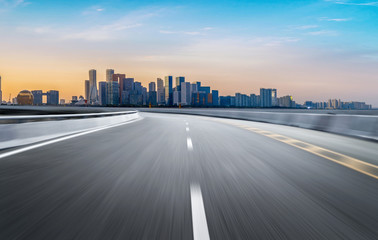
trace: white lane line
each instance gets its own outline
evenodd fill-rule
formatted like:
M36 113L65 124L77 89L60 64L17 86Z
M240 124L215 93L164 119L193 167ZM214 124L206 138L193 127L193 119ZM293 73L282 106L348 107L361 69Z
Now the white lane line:
M190 137L188 137L187 140L187 146L188 150L193 150L193 146L192 141Z
M203 200L200 186L197 184L191 184L190 186L191 198L192 218L193 232L194 240L210 240L209 234L206 217Z
M186 123L187 127L189 124L187 121Z
M189 132L189 127L186 127L186 132Z
M103 127L96 128L82 132L75 134L47 141L29 146L11 151L0 154L0 159L8 157L14 155L24 152L41 147L51 144L59 142L70 139L88 134L107 129L120 126L123 125L138 121L144 118L140 117L140 118L122 123L107 126Z

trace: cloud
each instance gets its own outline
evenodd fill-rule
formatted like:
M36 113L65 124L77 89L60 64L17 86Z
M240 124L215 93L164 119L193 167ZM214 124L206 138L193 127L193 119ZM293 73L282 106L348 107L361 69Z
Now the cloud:
M326 21L341 22L349 21L352 19L344 18L334 18L322 17L318 20L322 21Z
M197 35L201 35L204 34L199 31L176 31L164 30L160 30L159 33L164 34L181 34L194 36Z
M0 12L8 11L15 8L19 7L23 7L31 4L31 2L27 2L24 0L0 0Z
M119 33L123 31L124 30L135 28L142 26L142 24L138 23L132 24L128 24L125 22L117 22L112 24L111 24L89 29L89 30L77 32L73 32L66 34L62 36L61 35L62 39L75 39L79 40L96 41L102 41L116 39L119 37Z
M322 36L320 35L327 36L336 36L339 34L335 31L325 30L321 30L319 31L309 32L308 35L317 36Z
M342 1L328 0L324 0L327 2L331 2L337 4L346 5L363 6L378 6L378 2L377 1L371 2L372 1L368 2L364 1L365 2L358 2Z
M202 34L199 32L193 31L191 32L183 32L184 34L189 35L198 35Z
M124 39L129 37L128 30L141 27L145 25L147 21L154 17L159 16L162 10L160 9L144 9L146 10L135 11L121 17L113 22L97 24L86 24L74 26L56 26L56 25L32 27L18 27L16 30L23 33L29 33L41 35L59 40L73 40L96 41L109 41L117 39ZM101 8L92 7L93 10L99 12L104 10Z
M96 5L94 6L92 6L86 9L82 12L82 15L94 15L104 11L106 10L100 6Z
M299 41L302 39L291 37L254 37L256 38L253 38L249 41L255 46L257 45L265 47L272 47L281 46L288 43L294 43Z
M295 27L295 29L302 30L312 29L320 27L317 25L304 25L302 26Z
M172 34L179 33L174 31L161 30L160 29L159 33L164 34Z

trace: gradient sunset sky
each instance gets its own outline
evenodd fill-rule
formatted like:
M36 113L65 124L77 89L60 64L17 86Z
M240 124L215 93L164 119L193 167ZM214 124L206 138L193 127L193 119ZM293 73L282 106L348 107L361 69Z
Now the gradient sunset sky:
M112 68L118 73L124 73L147 86L148 82L167 75L185 76L189 82L199 81L220 91L221 96L239 92L247 94L258 93L260 87L273 87L278 89L278 96L291 94L299 104L306 100L325 101L331 98L339 98L345 101L353 100L366 102L378 107L378 2L338 0L288 1L221 1L127 1L113 0L103 1L21 0L0 0L0 74L2 78L3 99L8 100L9 94L13 97L23 89L59 90L61 98L70 99L72 95L84 95L84 80L88 79L88 69L97 69L97 81L105 81L105 69Z

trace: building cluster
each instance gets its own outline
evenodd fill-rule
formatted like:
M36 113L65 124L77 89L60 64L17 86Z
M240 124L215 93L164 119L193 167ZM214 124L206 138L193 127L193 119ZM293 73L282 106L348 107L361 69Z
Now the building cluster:
M286 96L277 98L277 89L260 89L260 95L253 94L249 95L238 93L233 96L219 96L219 90L211 90L210 86L202 86L202 82L197 82L191 83L186 81L185 77L176 77L175 79L171 76L166 76L164 79L158 78L156 82L150 82L147 88L143 86L141 82L135 81L134 78L129 78L124 74L115 73L113 69L106 69L106 81L102 81L97 85L97 77L96 70L93 69L89 71L89 80L85 80L85 98L79 100L75 95L71 101L77 105L88 104L92 105L113 106L181 106L204 107L284 107L288 108L297 107L291 96Z
M45 105L58 105L59 103L59 91L53 90L48 91L44 94L42 90L34 90L30 92L30 91L26 90L22 90L16 97L12 99L12 104L23 105L44 105L43 102L43 96L46 96L47 100Z
M185 77L175 77L175 84L172 76L166 76L164 79L158 78L156 82L149 82L148 88L143 86L141 82L135 81L134 78L129 78L124 74L115 73L113 69L106 69L106 81L102 81L97 85L97 77L96 70L93 69L89 71L89 80L85 80L85 103L93 105L128 106L182 106L186 105L201 106L219 106L219 95L217 90L210 90L210 87L201 85L201 82L191 83L185 81ZM74 101L79 105L83 103L75 97Z
M253 94L247 95L246 94L236 93L235 96L220 96L220 107L253 107L258 108L256 107L265 108L277 107L286 108L293 108L298 107L294 100L292 96L277 97L277 89L272 89L260 88L260 95Z
M367 110L372 109L372 105L355 101L345 102L335 99L331 99L326 102L319 102L307 101L302 105L296 103L290 95L281 97L277 97L277 89L265 88L260 88L260 95L236 93L234 96L219 96L218 90L211 90L211 86L202 86L201 82L195 82L191 83L186 81L185 77L181 76L174 79L172 76L166 76L164 79L158 78L156 82L149 82L148 88L143 86L142 83L128 77L124 74L115 73L113 69L107 69L105 77L106 81L100 81L97 85L97 73L95 69L89 70L89 80L85 80L85 90L84 97L72 96L71 103L66 103L65 99L59 99L59 91L51 90L44 93L42 90L32 90L34 91L23 90L14 98L9 97L8 102L3 100L0 75L0 103L5 104L34 105L64 105L68 104L75 105L121 106L164 106L215 107L259 108L270 108L274 107L281 108L332 109L359 110Z
M353 110L367 110L372 109L372 105L367 104L364 102L360 102L354 101L344 102L339 99L340 100L334 99L329 99L328 102L318 102L306 101L303 106L304 107L310 109L332 109Z

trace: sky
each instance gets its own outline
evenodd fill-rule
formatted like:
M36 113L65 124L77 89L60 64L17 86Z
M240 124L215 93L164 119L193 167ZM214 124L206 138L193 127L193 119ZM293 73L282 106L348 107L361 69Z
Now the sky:
M0 74L2 78L3 99L8 100L9 94L14 97L23 89L59 90L61 98L69 100L73 96L84 95L84 80L88 79L88 69L97 69L97 81L105 81L105 69L112 68L117 73L123 73L146 85L150 82L168 75L185 76L187 81L193 82L198 81L220 91L220 95L232 95L236 92L247 94L258 93L260 88L277 88L279 96L292 95L297 102L302 103L307 100L324 101L333 98L349 101L364 101L378 108L378 1L338 0L242 1L219 0L215 1L153 1L139 0L133 1L109 0L105 1L31 0L0 0Z

